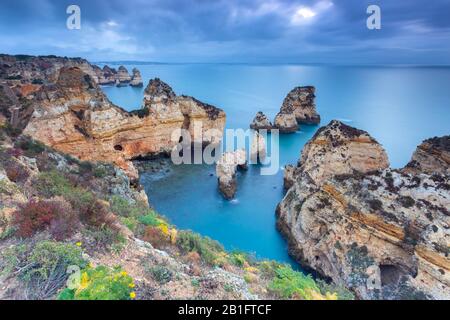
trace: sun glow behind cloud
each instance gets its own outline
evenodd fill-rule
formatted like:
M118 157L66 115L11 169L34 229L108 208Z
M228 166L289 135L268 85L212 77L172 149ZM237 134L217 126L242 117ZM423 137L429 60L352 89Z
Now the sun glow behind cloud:
M294 13L291 17L291 24L296 25L300 25L305 23L310 22L314 19L313 18L329 9L334 6L333 2L327 1L320 1L313 6L311 7L303 6L297 7Z

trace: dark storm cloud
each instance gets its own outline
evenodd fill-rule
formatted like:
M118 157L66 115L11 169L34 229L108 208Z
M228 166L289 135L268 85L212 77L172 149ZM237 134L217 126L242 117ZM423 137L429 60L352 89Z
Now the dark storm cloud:
M341 63L433 63L450 64L450 20L447 15L450 10L450 0L410 0L406 1L380 0L205 0L83 0L79 1L51 0L2 0L0 12L0 51L10 53L55 54L86 57L92 60L126 59L173 61L312 62ZM70 31L65 28L66 9L69 4L78 4L82 11L82 30ZM378 4L382 10L382 30L370 32L366 27L366 8L371 4Z

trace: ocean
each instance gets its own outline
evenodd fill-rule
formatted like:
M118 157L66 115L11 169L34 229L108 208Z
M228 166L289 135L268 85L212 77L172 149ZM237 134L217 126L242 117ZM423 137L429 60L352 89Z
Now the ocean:
M141 107L144 89L150 78L158 77L170 85L177 94L186 94L223 109L227 115L227 128L248 128L257 111L262 111L273 120L288 92L297 86L312 85L316 87L317 109L323 119L320 125L325 125L334 119L367 131L386 148L392 168L400 168L409 161L417 145L427 138L449 134L450 114L450 67L394 66L257 65L235 64L152 64L132 65L124 64L130 72L133 67L140 69L144 82L144 88L120 87L103 87L104 91L113 102L127 110L134 110ZM286 243L275 228L275 209L283 196L283 167L287 164L294 164L298 161L302 148L320 126L302 126L298 133L280 136L280 170L276 175L262 176L258 165L250 166L248 171L238 175L238 190L235 200L225 201L218 192L214 166L202 165L189 165L171 166L169 172L163 174L143 173L140 179L153 206L180 229L190 229L220 241L228 250L238 250L254 253L257 257L295 264L288 255ZM117 69L118 65L109 64Z

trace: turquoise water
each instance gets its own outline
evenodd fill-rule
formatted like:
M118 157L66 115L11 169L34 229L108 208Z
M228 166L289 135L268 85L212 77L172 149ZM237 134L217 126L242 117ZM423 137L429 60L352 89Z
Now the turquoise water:
M278 111L285 96L293 87L301 85L314 85L317 89L317 106L324 125L333 119L338 119L350 125L366 130L385 147L393 167L402 167L408 162L417 145L426 138L449 134L450 112L450 68L402 67L344 67L273 65L178 64L174 65L136 65L140 69L145 82L154 77L158 77L172 86L177 94L187 94L224 109L227 114L227 128L247 128L258 110L265 112L272 119ZM170 173L164 175L147 173L140 177L153 206L180 228L193 230L218 240L228 249L237 249L254 252L257 256L291 263L285 242L275 228L275 207L283 197L281 169L275 176L260 176L258 166L251 166L248 172L238 176L238 191L235 201L225 201L218 192L214 166L198 165L172 166ZM303 126L297 134L280 136L280 166L297 162L303 145L312 137L318 126ZM105 87L104 91L112 101L128 110L140 108L144 88L126 88ZM125 65L130 71L135 65Z

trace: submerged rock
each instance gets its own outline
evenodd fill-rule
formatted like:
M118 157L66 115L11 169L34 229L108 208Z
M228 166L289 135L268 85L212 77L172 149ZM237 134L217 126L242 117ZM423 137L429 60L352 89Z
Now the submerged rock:
M288 94L284 100L280 111L281 113L294 114L296 119L299 124L320 124L320 115L316 112L315 97L315 88L311 86L307 86L305 87L296 87Z
M237 188L236 173L238 169L243 170L247 170L247 161L246 154L245 150L241 149L233 152L225 152L218 161L216 165L216 174L218 178L219 189L225 198L229 200L234 198Z
M299 130L299 126L294 115L293 114L285 113L278 113L276 117L275 118L274 125L280 132L281 133L293 133Z
M250 128L254 130L261 130L265 129L266 130L270 130L274 128L274 127L267 117L263 112L259 111L256 115L251 124L250 123Z
M450 264L448 249L450 243L449 216L448 208L450 204L449 175L440 173L412 175L388 168L388 161L384 148L365 132L333 120L328 126L321 128L305 147L298 165L285 171L285 185L288 189L286 195L277 208L277 226L289 240L290 252L301 263L332 279L335 283L343 285L354 291L360 299L448 299L450 295Z

